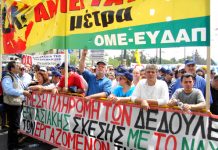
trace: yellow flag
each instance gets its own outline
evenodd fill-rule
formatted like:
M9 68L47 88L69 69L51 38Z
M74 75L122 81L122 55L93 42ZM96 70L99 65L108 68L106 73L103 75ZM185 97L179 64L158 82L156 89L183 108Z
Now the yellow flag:
M139 51L137 49L134 54L136 61L137 64L140 65L141 65L140 56Z

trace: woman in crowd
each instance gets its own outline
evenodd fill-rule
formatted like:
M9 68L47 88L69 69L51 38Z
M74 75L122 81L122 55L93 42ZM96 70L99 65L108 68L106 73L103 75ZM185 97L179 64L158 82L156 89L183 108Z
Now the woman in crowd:
M108 98L108 100L110 100L114 102L126 102L130 101L130 97L132 94L135 88L136 87L132 86L131 87L133 79L133 75L129 72L127 71L123 73L118 73L119 79L118 78L119 86L116 88L115 88L111 95Z
M52 87L49 86L50 84L48 73L43 71L39 71L38 73L37 71L36 77L38 84L33 86L28 87L28 89L35 92L39 92L41 93L43 91L51 91Z

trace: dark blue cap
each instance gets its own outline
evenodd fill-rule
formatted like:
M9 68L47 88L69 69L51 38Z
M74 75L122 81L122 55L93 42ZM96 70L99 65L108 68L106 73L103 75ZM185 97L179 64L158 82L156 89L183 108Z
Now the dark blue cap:
M52 76L61 77L62 76L60 72L56 71L53 71L52 74Z
M131 73L127 71L123 73L118 73L119 76L125 76L128 80L132 82L133 81L133 77L132 73Z
M57 69L54 67L50 67L50 71L55 71Z
M133 73L134 68L130 68L129 71L131 73Z
M194 60L186 60L185 63L185 65L189 65L194 64L195 65L196 64Z
M105 65L107 64L103 61L99 61L95 64L97 65L101 64Z
M169 69L167 69L166 72L166 74L173 74L173 72Z
M163 67L158 71L160 71L164 73L166 73L166 69Z
M69 65L68 63L68 73L70 71L74 71L75 73L76 70L74 66L73 65ZM61 67L60 65L60 69L66 68L65 67L65 63L62 63Z
M76 70L76 68L72 65L71 64L68 68L68 70L73 71L75 72Z
M121 67L116 68L116 72L119 73L124 73L128 71L128 70L123 67L124 66L119 66Z

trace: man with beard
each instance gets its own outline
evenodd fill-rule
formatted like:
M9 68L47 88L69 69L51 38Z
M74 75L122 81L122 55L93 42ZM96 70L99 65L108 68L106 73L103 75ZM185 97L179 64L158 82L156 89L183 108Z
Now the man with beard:
M85 70L85 62L86 56L88 51L87 50L83 50L82 52L82 56L80 61L79 68L80 74L81 72L84 78L87 82L88 84L88 88L85 99L86 101L90 99L102 98L106 98L107 96L111 94L111 83L110 79L109 79L105 76L106 72L106 63L102 61L97 62L96 70L96 74L94 74L87 70Z

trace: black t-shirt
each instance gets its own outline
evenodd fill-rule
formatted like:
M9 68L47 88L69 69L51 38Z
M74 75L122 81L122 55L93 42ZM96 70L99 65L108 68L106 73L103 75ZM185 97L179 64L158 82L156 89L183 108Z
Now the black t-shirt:
M211 85L211 91L213 102L211 105L210 110L212 113L218 115L218 90L214 89Z

